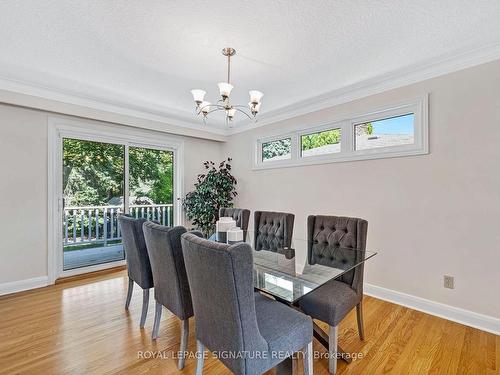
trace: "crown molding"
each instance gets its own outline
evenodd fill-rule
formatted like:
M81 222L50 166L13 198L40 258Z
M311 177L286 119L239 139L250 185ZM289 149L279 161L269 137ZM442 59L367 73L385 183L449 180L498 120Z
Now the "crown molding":
M202 131L220 135L226 135L227 131L225 128L205 125L200 122L196 121L186 113L170 108L162 106L141 104L141 106L128 100L114 100L108 98L104 95L88 96L68 90L48 87L15 79L0 75L0 90L3 90L16 93L64 103L76 105L102 111L163 123L170 125L179 126L190 129Z
M291 104L260 115L257 122L241 121L236 123L234 127L228 130L228 135L240 133L274 123L321 110L390 90L406 86L426 80L458 71L485 63L500 59L500 43L495 43L472 50L458 51L433 59L369 79Z
M233 128L229 128L201 124L186 112L167 107L144 103L138 104L130 100L109 99L103 91L95 90L100 95L90 96L81 94L73 91L48 87L7 77L0 75L0 89L12 92L113 113L190 129L224 136L228 136L331 107L369 96L468 68L495 60L500 59L500 43L495 43L473 49L457 51L417 64L318 95L259 115L259 120L255 123L243 120L235 122Z

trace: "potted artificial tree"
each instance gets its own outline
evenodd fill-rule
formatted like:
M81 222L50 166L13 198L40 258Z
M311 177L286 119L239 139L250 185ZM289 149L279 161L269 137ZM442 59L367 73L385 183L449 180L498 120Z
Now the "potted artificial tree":
M183 206L187 217L197 229L201 230L207 238L215 232L215 224L218 219L219 208L224 207L232 207L233 198L237 195L236 188L237 181L231 173L231 167L230 163L232 159L230 158L219 163L218 168L213 161L203 162L206 172L197 176L197 181L194 186L195 189L186 195L183 202Z

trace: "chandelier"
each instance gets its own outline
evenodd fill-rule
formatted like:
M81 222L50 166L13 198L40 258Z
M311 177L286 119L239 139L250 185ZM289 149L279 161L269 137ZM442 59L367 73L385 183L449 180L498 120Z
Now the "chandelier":
M234 86L230 82L230 77L231 57L236 54L236 50L230 47L222 49L222 54L227 57L227 82L222 82L218 83L221 98L214 104L204 100L206 92L204 90L198 89L191 90L196 106L196 111L197 115L203 115L203 120L206 124L207 115L216 111L224 111L226 124L230 125L237 111L238 112L242 113L250 119L256 121L256 116L260 109L263 93L256 90L249 90L250 102L246 105L235 105L230 102L230 94Z

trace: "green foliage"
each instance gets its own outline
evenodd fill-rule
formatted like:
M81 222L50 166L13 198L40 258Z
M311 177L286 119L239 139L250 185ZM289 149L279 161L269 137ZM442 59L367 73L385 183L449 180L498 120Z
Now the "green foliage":
M357 124L355 127L356 136L369 135L371 135L373 132L373 126L371 122L367 122L365 123Z
M124 146L111 144L70 139L64 139L63 150L63 189L66 202L66 206L75 205L101 205L106 203L111 197L123 196L124 162Z
M290 154L291 150L291 138L286 139L278 140L265 143L262 146L262 156L263 160L271 159L273 158Z
M124 166L124 158L125 148L121 145L71 139L63 139L63 188L66 206L106 205L112 198L123 198ZM173 152L134 147L129 147L129 188L131 197L146 197L157 204L167 204L173 202Z
M144 196L150 198L155 204L168 204L173 202L173 156L172 152L143 148L129 147L129 154L130 182L130 195L133 197L140 197Z
M308 150L327 145L336 144L340 142L340 129L335 129L311 134L301 136L301 145L302 151Z
M214 232L220 206L221 207L231 207L233 198L237 195L236 188L237 181L231 174L231 157L220 163L217 168L212 160L204 162L206 173L198 175L195 185L195 190L187 194L184 200L183 205L187 218L199 229L207 236Z

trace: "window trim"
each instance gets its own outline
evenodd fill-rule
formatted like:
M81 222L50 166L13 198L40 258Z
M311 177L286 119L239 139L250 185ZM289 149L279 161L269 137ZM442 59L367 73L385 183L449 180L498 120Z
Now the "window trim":
M254 170L279 168L341 162L421 155L429 153L428 129L428 94L419 97L410 99L361 113L348 115L342 118L306 126L295 127L292 131L256 138L254 144ZM362 150L355 150L355 125L362 123L410 114L414 113L414 143L405 145L397 146L380 147ZM309 134L339 128L341 131L341 152L301 157L301 136ZM269 141L291 138L291 159L262 162L262 145Z
M262 164L266 165L268 164L277 165L286 164L293 160L294 160L294 133L286 133L257 140L257 146L255 156L254 164ZM291 139L291 156L289 159L285 159L273 161L264 161L262 153L262 147L265 143L269 143L275 141L283 140L286 139Z

